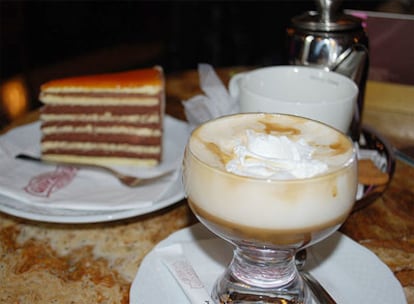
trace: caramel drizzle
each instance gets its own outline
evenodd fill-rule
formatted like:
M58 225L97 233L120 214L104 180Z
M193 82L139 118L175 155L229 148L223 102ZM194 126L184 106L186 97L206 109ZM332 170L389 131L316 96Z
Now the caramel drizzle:
M346 145L348 144L342 139L337 142L330 145L329 146L331 149L335 151L333 155L337 155L345 153L350 148Z
M293 135L297 135L301 134L301 132L298 128L284 126L280 124L274 122L270 122L263 120L258 121L265 126L265 132L268 134L276 133L277 132L278 134Z
M205 144L206 148L212 152L213 154L218 156L220 160L220 162L224 165L232 159L232 156L222 151L218 145L212 142L206 142Z

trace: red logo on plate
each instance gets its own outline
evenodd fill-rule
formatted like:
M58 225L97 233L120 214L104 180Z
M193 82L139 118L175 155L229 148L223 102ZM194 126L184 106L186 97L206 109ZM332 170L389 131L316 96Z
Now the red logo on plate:
M28 184L24 189L28 193L36 196L49 197L53 193L66 186L71 182L76 175L78 169L74 167L70 167L66 166L62 167L58 166L54 172L47 172L36 176L31 179Z

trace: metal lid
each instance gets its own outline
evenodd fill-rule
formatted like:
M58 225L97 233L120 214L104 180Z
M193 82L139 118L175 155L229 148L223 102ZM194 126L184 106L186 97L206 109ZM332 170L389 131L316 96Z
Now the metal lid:
M292 25L297 28L316 31L325 31L329 32L334 31L338 31L353 30L362 27L361 19L350 15L343 14L339 15L334 18L327 20L323 20L321 14L315 11L310 11L300 15L292 18Z
M342 13L338 13L338 10L342 1L340 0L315 0L316 5L318 9L318 12L314 11L310 11L303 14L292 19L292 23L295 27L308 30L319 31L339 31L352 30L361 27L361 19L348 15Z

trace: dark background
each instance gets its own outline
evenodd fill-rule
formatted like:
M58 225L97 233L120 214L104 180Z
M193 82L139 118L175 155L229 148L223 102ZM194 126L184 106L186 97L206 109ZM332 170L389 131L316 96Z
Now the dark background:
M263 64L282 60L283 41L286 27L289 23L290 18L308 10L315 10L314 1L210 1L121 1L117 2L101 1L2 1L0 2L1 16L1 80L18 73L56 63L87 53L119 45L155 42L161 43L162 50L154 60L163 65L167 71L171 71L195 67L198 62L203 61L219 66L226 65ZM347 8L375 10L383 1L344 1L342 6Z
M216 67L239 65L265 65L285 63L285 30L291 18L306 11L317 9L313 1L124 1L16 1L0 0L0 82L20 74L25 79L34 108L38 106L37 97L40 84L53 78L84 74L117 71L150 66L154 64L162 65L166 73L195 68L199 62L209 63ZM387 5L389 1L343 1L341 8L376 11ZM398 7L406 0L397 1Z

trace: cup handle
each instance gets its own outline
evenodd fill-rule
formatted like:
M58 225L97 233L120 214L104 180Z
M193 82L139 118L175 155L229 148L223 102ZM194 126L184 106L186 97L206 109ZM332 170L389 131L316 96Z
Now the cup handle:
M246 72L243 72L233 75L229 82L229 90L230 96L237 100L239 96L240 92L240 85L239 83L241 79L245 76Z

